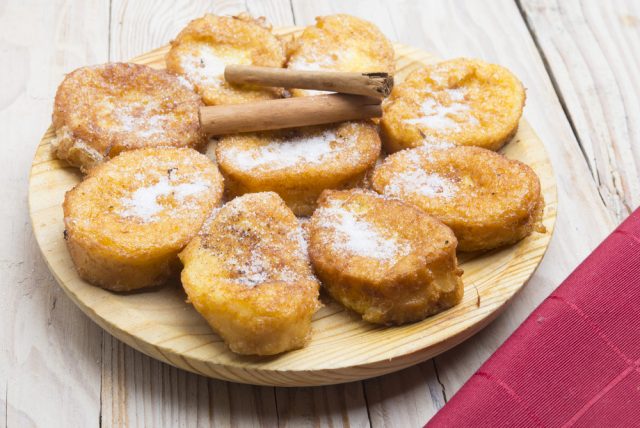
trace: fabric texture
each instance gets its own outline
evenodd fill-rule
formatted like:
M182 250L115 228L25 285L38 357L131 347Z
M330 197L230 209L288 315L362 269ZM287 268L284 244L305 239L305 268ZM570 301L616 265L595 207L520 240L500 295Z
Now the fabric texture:
M430 427L640 427L640 209L636 211L608 237L525 321L434 417L426 424Z

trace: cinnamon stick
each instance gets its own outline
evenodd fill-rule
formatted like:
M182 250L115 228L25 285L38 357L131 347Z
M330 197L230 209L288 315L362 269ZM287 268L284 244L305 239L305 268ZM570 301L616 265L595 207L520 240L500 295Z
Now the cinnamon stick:
M225 79L230 83L305 89L323 90L343 93L354 94L378 98L384 98L389 95L393 86L393 77L387 73L381 72L362 73L358 72L320 71L295 70L269 67L264 67L241 65L228 65L225 69Z
M232 105L210 106L200 108L200 121L203 132L209 135L219 135L296 127L365 119L382 116L382 112L379 99L356 95L340 94L323 95L262 101L252 103Z

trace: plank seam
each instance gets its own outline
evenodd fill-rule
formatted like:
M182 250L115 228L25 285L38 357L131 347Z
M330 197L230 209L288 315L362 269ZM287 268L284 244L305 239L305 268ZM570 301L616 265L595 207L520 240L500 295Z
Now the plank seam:
M293 4L293 0L289 0L289 4L291 13L294 26L297 25L298 25L296 18L295 11Z
M545 53L541 46L536 33L530 21L527 13L522 5L522 0L514 0L517 8L532 39L535 47L539 54L543 63L546 72L550 79L553 89L557 96L564 114L568 122L582 154L586 162L590 172L596 182L598 182L597 174L592 168L591 164L584 148L570 112L566 104L564 97ZM599 196L602 200L602 195Z
M5 427L8 427L9 409L8 411L9 405L8 394L9 386L9 382L8 379L5 385Z
M105 370L104 365L104 350L105 334L109 334L102 329L100 353L100 366L101 370L100 383L98 427L103 428L103 394ZM108 28L107 29L107 61L110 62L111 60L112 18L113 8L113 0L109 0L107 23Z
M372 424L371 412L369 402L367 395L366 390L364 383L364 381L359 381L361 387L364 400L369 424L369 428L370 427L374 426Z
M579 149L583 156L596 186L597 194L607 211L615 216L615 207L610 207L603 195L603 191L598 169L593 167L585 150L570 111L564 98L562 91L548 60L546 54L541 45L532 24L526 11L522 4L522 0L514 0L517 8L540 56L546 72L549 77L564 114L570 126L572 132L578 144Z
M108 23L108 41L107 58L108 62L111 62L111 52L112 26L112 16L113 10L112 8L113 4L113 0L109 0L109 4Z
M100 355L101 360L100 364L101 368L100 383L99 408L99 414L98 423L99 421L98 427L102 428L103 424L102 418L103 410L103 398L104 376L104 342L105 338L104 337L105 332L106 331L102 330L101 340Z
M438 370L435 356L432 360L434 371L438 384L440 385L442 394L445 404L448 402L445 386L443 382L441 381Z
M277 393L276 386L272 387L273 399L275 412L276 422L276 426L280 427L280 414L278 408L278 404Z
M610 155L605 158L611 172L610 175L612 186L614 202L614 206L611 208L618 219L621 221L633 212L633 207L628 204L625 196L624 189L621 189L622 183L619 183L615 175L619 168ZM587 30L593 37L600 51L604 54L607 50L601 44L600 38L593 32L587 15L581 10ZM613 81L617 90L618 94L622 94L622 89L617 78L614 78ZM620 213L618 209L615 206L615 198L618 202L627 212ZM624 120L626 129L629 129L629 117L625 114ZM605 63L610 73L615 76L615 73L608 62ZM608 132L612 138L611 134L616 131L611 131L608 123L607 126ZM579 2L579 7L582 8L581 2ZM608 190L604 184L604 190Z

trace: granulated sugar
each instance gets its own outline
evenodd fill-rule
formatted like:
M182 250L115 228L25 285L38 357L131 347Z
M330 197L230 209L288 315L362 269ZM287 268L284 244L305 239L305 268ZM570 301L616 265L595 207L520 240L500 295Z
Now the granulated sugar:
M310 268L307 249L307 243L303 236L302 229L296 222L291 228L276 226L265 230L258 211L263 204L273 204L273 196L265 192L245 195L236 198L222 207L217 213L215 224L208 227L207 234L213 229L216 236L222 236L226 239L230 238L237 244L225 249L225 258L221 261L230 275L228 280L250 288L264 283L275 282L291 283L307 279L315 281Z
M289 239L293 241L296 245L297 249L304 259L308 260L308 238L305 234L302 224L299 223L299 226L292 230L289 235Z
M422 146L418 146L426 151L433 150L442 150L454 147L454 144L445 140L436 139L428 135L423 138L422 142Z
M434 173L426 173L423 169L417 168L415 169L407 169L399 173L394 174L391 178L388 185L384 189L384 193L393 197L398 197L409 194L416 194L428 197L436 197L449 198L453 197L457 190L457 186L453 182L442 176Z
M467 123L477 125L478 121L471 113L471 109L469 105L463 102L465 97L464 92L460 89L446 90L450 101L447 106L434 98L430 97L425 99L421 105L420 112L423 115L417 118L404 120L404 123L416 125L421 125L427 128L442 131L458 131L463 123Z
M355 256L368 257L392 264L396 262L398 258L405 256L411 251L408 243L402 242L393 236L383 236L375 226L360 216L345 209L340 202L333 202L329 207L320 208L320 227L333 230L335 234L332 238L331 244L335 249Z
M187 78L193 83L203 85L219 85L222 81L227 60L216 54L210 47L204 45L199 47L194 55L182 55L180 64L187 75Z
M270 280L274 270L269 261L258 252L254 251L249 259L243 259L242 263L236 259L231 257L225 259L224 263L229 270L234 271L237 275L237 277L233 278L234 281L251 288Z
M306 52L306 55L302 56L303 55L296 56L287 64L287 68L297 70L307 70L311 71L324 70L335 68L336 64L335 58L325 53L318 53L316 50L311 52Z
M236 147L230 147L225 153L225 157L231 161L234 166L242 170L251 170L258 167L266 167L273 170L287 168L305 163L310 164L317 164L329 160L339 149L336 143L338 137L333 130L328 130L319 134L292 138L281 142L275 141L265 145L249 149L240 149Z
M194 87L192 83L187 79L184 76L180 75L181 76L177 76L177 80L184 86L188 89L193 91L194 89Z
M170 116L162 110L158 102L153 99L148 101L124 102L113 102L107 111L112 111L114 122L109 128L110 132L124 132L134 134L141 138L155 138L164 134L167 122L171 120Z
M131 216L139 218L145 222L153 221L156 215L163 211L165 208L158 200L159 198L172 196L178 203L184 202L187 197L195 195L208 189L209 185L205 182L201 180L195 180L191 182L177 184L165 176L161 176L159 181L154 184L136 189L130 197L121 199L121 203L124 208L119 214L123 217L127 217Z

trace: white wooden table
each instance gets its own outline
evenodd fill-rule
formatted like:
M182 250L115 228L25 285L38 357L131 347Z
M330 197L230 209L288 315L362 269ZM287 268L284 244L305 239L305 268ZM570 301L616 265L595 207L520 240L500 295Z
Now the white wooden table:
M493 0L489 1L411 0L332 0L226 0L214 1L136 0L0 0L0 184L0 424L12 427L45 426L214 426L297 425L418 427L428 420L520 323L621 220L640 204L640 4L637 0ZM109 336L80 312L55 283L39 253L28 218L27 191L28 172L35 147L49 123L54 93L65 72L87 64L124 60L168 42L190 20L207 11L230 15L245 10L264 17L277 26L310 25L316 15L348 12L375 22L389 38L449 57L471 56L502 64L514 71L529 89L525 115L544 142L553 163L559 187L559 213L555 234L546 256L535 275L502 316L475 337L435 359L397 373L370 380L328 387L287 389L234 384L200 377L152 360Z

